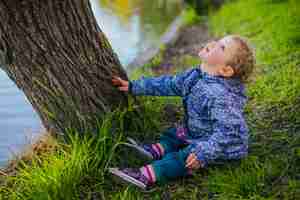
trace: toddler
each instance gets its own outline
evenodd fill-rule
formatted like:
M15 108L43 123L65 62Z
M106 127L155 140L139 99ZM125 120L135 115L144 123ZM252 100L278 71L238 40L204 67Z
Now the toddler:
M185 112L183 123L175 127L167 128L157 142L152 144L141 144L133 139L128 137L129 145L148 158L152 159L151 163L137 169L133 168L127 168L123 169L115 168L110 168L111 173L143 189L147 189L152 186L157 182L164 182L191 174L194 169L205 168L210 164L222 161L243 158L248 154L248 129L243 114L243 110L246 100L244 84L253 70L255 60L253 51L245 40L239 36L231 35L209 43L199 51L199 56L202 61L202 64L175 75L164 75L157 77L143 77L139 80L127 81L115 76L111 79L113 83L120 91L129 92L134 95L173 96L181 96Z

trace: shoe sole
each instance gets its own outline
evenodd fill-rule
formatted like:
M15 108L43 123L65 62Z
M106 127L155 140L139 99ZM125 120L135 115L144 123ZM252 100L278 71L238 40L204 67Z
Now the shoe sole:
M146 185L143 183L139 181L124 173L120 170L117 168L109 168L109 172L120 178L125 181L131 183L140 188L144 190L146 190Z
M131 143L124 143L124 145L131 147L137 150L137 151L148 159L151 160L153 160L153 156L152 155L137 144L136 141L135 141L131 138L127 138L127 140Z

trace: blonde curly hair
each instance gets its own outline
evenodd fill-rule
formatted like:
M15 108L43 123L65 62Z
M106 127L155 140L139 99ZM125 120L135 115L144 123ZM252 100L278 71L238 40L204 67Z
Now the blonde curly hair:
M232 35L230 36L229 36L232 40L238 44L237 50L233 53L232 58L226 64L231 66L233 68L234 72L233 78L234 77L238 78L243 82L248 82L249 78L253 71L256 62L255 57L255 53L254 49L245 38L242 37L237 35Z

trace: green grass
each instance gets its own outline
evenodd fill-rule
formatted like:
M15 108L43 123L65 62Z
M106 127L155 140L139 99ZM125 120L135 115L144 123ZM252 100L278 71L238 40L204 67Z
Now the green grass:
M111 129L111 120L106 120L102 125L96 138L88 135L88 134L83 138L81 138L71 130L68 131L69 133L68 143L60 143L57 149L42 156L32 158L32 162L30 164L21 162L19 164L17 176L11 176L6 179L4 185L0 189L2 199L80 199L81 194L90 194L90 191L104 191L103 185L105 181L104 176L111 161L116 148L120 143L121 135L116 132L117 136L113 138L110 131L107 131Z
M255 46L257 58L257 69L253 82L249 83L248 90L249 102L245 112L251 132L250 148L249 157L239 162L229 162L222 166L213 166L206 170L200 171L191 178L172 182L167 186L157 187L155 193L143 193L134 187L121 185L107 173L107 167L116 166L128 166L137 167L145 163L135 158L133 153L122 145L125 137L129 135L143 140L152 141L168 124L164 117L163 108L168 103L180 106L180 99L172 97L138 97L144 108L135 107L131 98L129 108L125 110L119 110L107 116L106 120L99 125L99 132L95 138L88 134L83 138L79 137L70 129L70 136L67 143L60 142L56 149L40 156L32 156L31 162L19 162L16 176L1 177L0 199L79 199L83 196L87 199L131 199L200 199L233 200L238 199L267 200L280 199L291 200L300 199L300 68L300 3L296 0L237 0L229 1L218 11L209 16L210 29L213 35L220 37L229 34L237 34L247 37ZM150 76L154 75L150 68L161 63L163 54L159 54L149 63L131 74L131 79L136 79L142 76ZM198 64L199 60L189 56L183 56L173 62L181 66L175 72L181 70L187 66ZM188 10L185 14L186 24L199 23L198 18L193 10ZM136 114L140 115L139 119L135 118Z
M107 115L104 121L98 124L99 130L96 136L88 132L83 136L77 133L73 130L66 130L68 134L66 138L49 138L45 144L55 141L55 148L50 151L44 151L43 154L35 154L25 160L18 160L16 171L16 176L4 176L0 177L0 199L31 199L35 200L83 199L103 198L106 199L144 199L144 193L131 186L126 186L119 184L119 181L114 181L108 173L108 167L133 166L137 167L143 165L143 161L132 156L128 156L128 148L122 146L126 136L150 140L154 140L157 135L166 125L164 122L162 108L166 103L177 104L176 99L172 102L165 98L160 99L140 97L143 107L136 107L131 97L128 109L119 109L112 113ZM144 114L140 118L136 118L136 113L142 109ZM151 199L160 199L157 195L151 195Z

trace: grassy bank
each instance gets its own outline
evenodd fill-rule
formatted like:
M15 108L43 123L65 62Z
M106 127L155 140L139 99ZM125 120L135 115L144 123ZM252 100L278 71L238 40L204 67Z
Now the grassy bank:
M135 159L134 152L129 151L123 144L127 135L144 140L151 141L165 128L170 125L168 118L168 112L165 108L166 104L176 105L180 106L180 99L176 98L156 97L139 97L145 108L139 119L135 118L136 107L131 106L126 110L120 110L113 113L101 124L96 138L88 135L84 138L79 138L71 129L68 144L56 139L51 140L51 148L46 151L34 151L30 158L18 161L15 168L16 175L1 176L0 199L130 199L218 199L222 200L249 199L269 200L274 199L300 199L300 76L300 4L295 0L241 0L228 2L218 11L209 15L209 23L212 34L217 37L232 33L248 37L255 47L257 56L257 71L253 80L248 86L249 101L246 111L247 120L251 131L250 153L248 158L236 163L229 163L221 167L212 167L208 170L200 171L191 178L172 182L167 186L157 187L154 193L143 193L134 187L122 185L107 173L107 168L113 166L139 166L145 162ZM151 69L162 62L163 56L159 54L147 65L139 69L131 75L132 80L142 75L147 76L155 75ZM197 64L198 60L191 56L184 55L176 60L181 67L176 68L173 73L181 71L187 67ZM191 25L199 20L191 10L186 16L186 24Z

